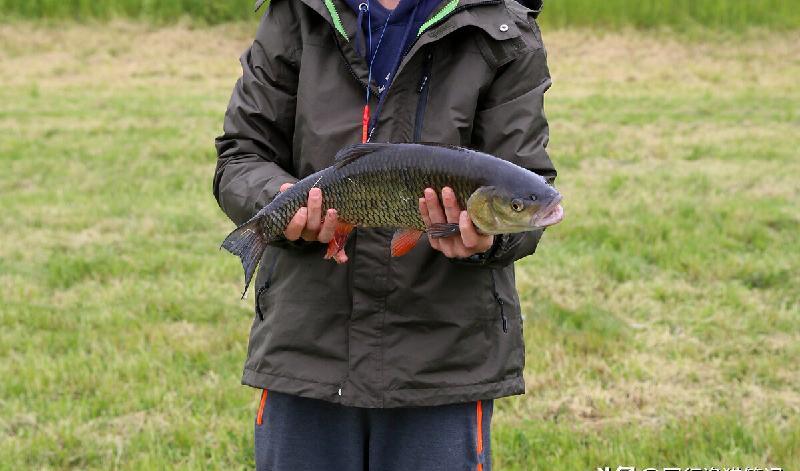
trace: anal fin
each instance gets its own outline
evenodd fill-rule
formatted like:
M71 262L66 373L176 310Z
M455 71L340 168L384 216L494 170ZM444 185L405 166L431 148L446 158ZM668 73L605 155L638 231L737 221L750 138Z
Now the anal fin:
M396 231L391 241L391 255L394 257L398 257L406 254L416 245L423 233L422 231L411 229L401 229Z

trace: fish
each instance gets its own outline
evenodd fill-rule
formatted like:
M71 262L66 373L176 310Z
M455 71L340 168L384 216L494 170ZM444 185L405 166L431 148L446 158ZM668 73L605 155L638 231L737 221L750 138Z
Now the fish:
M284 230L298 209L306 205L309 189L321 188L323 214L329 209L336 209L338 225L324 257L330 258L343 248L350 233L355 227L396 229L391 245L391 256L402 256L413 248L424 232L435 238L459 234L459 224L434 224L427 228L419 212L418 202L427 187L440 192L443 187L452 187L460 208L465 208L479 232L494 235L524 232L553 225L563 220L562 196L544 177L513 163L485 153L461 147L438 144L404 143L363 143L345 147L335 155L334 164L302 179L278 195L249 220L232 231L222 243L222 247L240 258L245 274L245 292L268 244L282 238Z

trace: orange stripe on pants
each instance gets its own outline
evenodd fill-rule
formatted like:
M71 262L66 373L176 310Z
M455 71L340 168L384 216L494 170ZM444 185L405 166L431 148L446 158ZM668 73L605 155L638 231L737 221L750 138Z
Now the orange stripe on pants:
M263 421L263 415L266 401L268 393L267 389L264 389L262 393L259 407L257 415L257 422L256 420L257 425L262 425Z
M477 400L476 407L476 412L477 434L477 441L476 448L479 462L477 466L477 471L483 471L483 464L480 462L483 451L482 423L482 417L483 413L482 408L482 402Z

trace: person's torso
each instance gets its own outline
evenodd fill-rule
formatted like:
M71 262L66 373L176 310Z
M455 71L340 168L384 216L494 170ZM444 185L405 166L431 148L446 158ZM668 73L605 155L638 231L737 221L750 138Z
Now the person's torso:
M522 325L512 266L496 269L455 263L430 247L425 237L405 256L393 259L390 254L391 231L380 229L356 229L345 248L351 260L342 266L323 259L324 247L311 244L307 249L268 248L256 281L258 315L254 323L247 367L275 378L290 378L319 386L309 395L352 405L372 407L425 403L426 392L444 388L467 391L475 383L518 381L524 361ZM416 32L412 45L402 61L387 94L371 140L375 142L432 142L474 147L473 126L485 92L499 69L530 46L520 35L519 19L499 0L443 1ZM330 165L338 149L360 141L368 67L354 47L356 16L342 1L303 0L295 9L302 39L297 61L298 78L292 147L294 168L288 170L300 179ZM379 93L374 82L370 106L377 106ZM508 317L507 332L500 317Z

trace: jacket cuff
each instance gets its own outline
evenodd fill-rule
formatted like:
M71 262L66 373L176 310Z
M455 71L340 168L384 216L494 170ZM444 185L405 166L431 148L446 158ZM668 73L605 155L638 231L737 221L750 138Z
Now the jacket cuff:
M544 230L540 229L534 231L510 234L503 234L496 236L492 247L486 252L482 254L477 254L470 257L452 260L457 263L494 268L507 266L520 259L535 252L537 246Z
M259 200L265 202L257 208L259 210L273 201L280 192L280 187L287 183L295 184L298 180L298 179L288 174L284 175L280 175L270 179L264 186L261 192Z
M469 265L486 265L495 259L498 252L507 242L508 235L505 234L495 235L492 246L487 251L464 258L456 258L450 259L457 263Z

